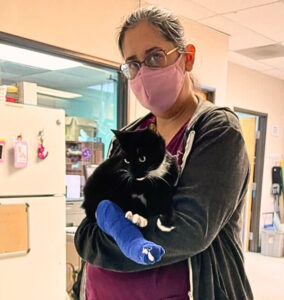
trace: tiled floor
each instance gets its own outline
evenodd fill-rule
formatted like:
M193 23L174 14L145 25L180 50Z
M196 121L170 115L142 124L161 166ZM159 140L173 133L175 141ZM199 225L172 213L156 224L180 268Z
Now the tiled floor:
M271 257L262 255L258 253L247 252L245 255L245 260L246 268L247 272L254 295L254 300L284 300L284 257L280 258Z

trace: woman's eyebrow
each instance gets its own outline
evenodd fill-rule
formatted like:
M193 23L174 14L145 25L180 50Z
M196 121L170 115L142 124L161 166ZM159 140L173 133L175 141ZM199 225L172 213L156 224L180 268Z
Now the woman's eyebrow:
M145 51L145 55L146 55L150 52L156 49L160 49L162 48L156 46L151 48L150 48L146 50ZM134 56L131 56L125 59L127 60L124 61L132 61L137 60L137 56L136 55L132 55Z

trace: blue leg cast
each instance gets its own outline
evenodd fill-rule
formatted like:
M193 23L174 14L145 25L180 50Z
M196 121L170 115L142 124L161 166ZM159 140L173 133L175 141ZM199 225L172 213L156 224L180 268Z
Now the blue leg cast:
M114 239L121 250L125 256L139 264L153 264L161 260L162 256L164 255L165 251L162 247L152 242L145 239L137 226L132 223L132 222L125 218L125 215L121 208L114 203L108 200L103 200L98 205L96 213L97 223L100 228Z

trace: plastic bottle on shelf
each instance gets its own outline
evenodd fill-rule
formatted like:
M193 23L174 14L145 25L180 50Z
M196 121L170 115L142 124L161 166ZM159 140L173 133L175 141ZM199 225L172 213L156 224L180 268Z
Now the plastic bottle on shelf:
M14 86L9 86L7 87L6 98L6 102L8 102L17 103L18 101L18 87Z

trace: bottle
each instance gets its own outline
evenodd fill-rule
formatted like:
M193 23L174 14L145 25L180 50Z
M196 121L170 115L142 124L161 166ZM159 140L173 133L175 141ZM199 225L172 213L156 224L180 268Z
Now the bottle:
M7 89L6 98L6 102L8 102L17 103L18 101L18 87L14 86L8 86Z

